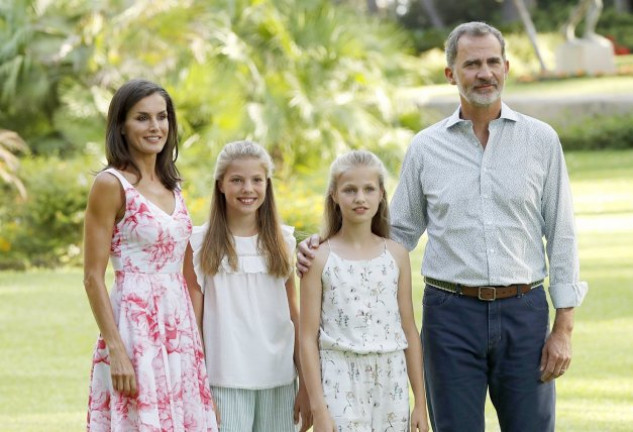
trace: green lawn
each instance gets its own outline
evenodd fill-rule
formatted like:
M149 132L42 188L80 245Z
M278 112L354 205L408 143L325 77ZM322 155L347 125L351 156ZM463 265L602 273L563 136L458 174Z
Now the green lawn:
M633 335L633 315L630 311L633 298L633 169L633 151L621 152L573 153L566 156L574 190L580 249L582 277L590 283L590 291L583 306L577 310L574 337L574 358L572 367L558 383L558 430L576 432L630 431L633 423ZM91 353L97 331L82 286L82 275L79 269L55 271L40 271L24 273L0 272L0 432L78 432L84 430ZM421 277L415 273L415 307L419 319L422 291ZM487 412L488 431L498 431L493 410L490 406ZM421 251L417 250L411 258L417 274L421 258Z

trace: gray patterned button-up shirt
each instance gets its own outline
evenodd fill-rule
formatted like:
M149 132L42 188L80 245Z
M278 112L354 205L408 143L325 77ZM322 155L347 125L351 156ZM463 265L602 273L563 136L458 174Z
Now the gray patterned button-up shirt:
M404 160L398 185L391 202L392 238L411 250L415 248L421 235L426 231L428 239L423 258L422 274L432 278L472 286L528 283L544 279L547 275L546 250L549 261L550 279L550 297L555 308L579 306L587 292L587 284L579 280L579 266L571 191L562 149L556 132L546 123L516 112L502 103L501 116L489 124L489 139L484 151L473 131L471 121L460 119L458 109L449 117L419 132L412 141Z

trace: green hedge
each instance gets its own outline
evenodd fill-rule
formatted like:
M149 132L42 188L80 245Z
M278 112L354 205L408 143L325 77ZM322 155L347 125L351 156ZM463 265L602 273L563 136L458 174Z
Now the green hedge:
M633 114L617 116L598 116L585 118L582 122L576 123L567 127L558 129L561 142L565 151L582 150L595 150L610 149L612 150L633 148Z
M84 211L88 192L92 179L89 166L94 165L94 159L90 162L81 157L66 162L54 157L46 158L40 157L21 160L20 175L28 191L27 199L23 199L12 194L4 194L0 200L0 222L2 226L0 233L0 245L2 249L0 256L0 269L12 268L21 269L32 267L53 267L63 265L75 265L80 261Z

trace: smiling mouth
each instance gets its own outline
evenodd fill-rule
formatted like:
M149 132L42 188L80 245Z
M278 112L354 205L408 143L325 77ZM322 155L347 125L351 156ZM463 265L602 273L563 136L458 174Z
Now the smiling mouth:
M243 204L249 205L255 203L256 199L257 198L238 198L238 201Z

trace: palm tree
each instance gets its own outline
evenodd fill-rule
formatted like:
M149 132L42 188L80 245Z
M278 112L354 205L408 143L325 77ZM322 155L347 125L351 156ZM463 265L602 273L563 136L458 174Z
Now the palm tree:
M19 161L15 154L18 152L28 152L28 148L26 144L18 134L12 131L4 129L0 129L0 179L4 182L17 189L21 197L26 198L26 191L23 184L16 174L19 166Z
M528 8L523 0L513 0L514 6L518 11L536 55L540 65L541 73L547 72L547 67L544 61L539 48L536 30L532 21Z
M47 145L55 139L63 141L56 128L54 116L61 103L59 86L65 77L75 78L87 59L87 50L81 49L83 32L76 29L83 18L84 11L77 8L77 1L61 0L48 3L35 0L15 0L10 2L2 2L0 9L0 124L8 124L24 138L34 152L45 152Z
M394 97L397 86L420 84L422 74L413 58L401 53L408 43L400 30L343 4L334 5L331 0L221 0L213 1L191 0L180 2L153 0L152 7L119 6L102 4L95 14L101 26L95 40L95 50L91 64L99 87L113 89L130 77L142 75L160 82L168 88L176 103L187 150L182 158L194 164L208 164L223 144L230 140L248 138L258 141L269 149L282 170L291 170L300 165L316 164L330 159L341 150L364 146L382 154L397 153L391 160L397 160L408 137L396 136L405 130L399 128L397 114L399 107ZM148 0L137 0L142 6Z

